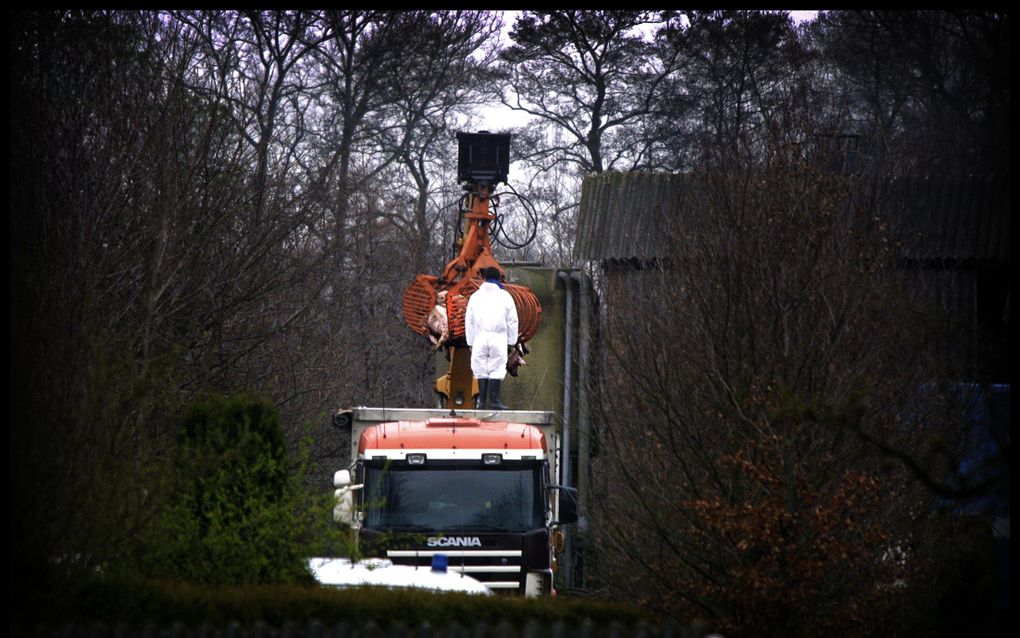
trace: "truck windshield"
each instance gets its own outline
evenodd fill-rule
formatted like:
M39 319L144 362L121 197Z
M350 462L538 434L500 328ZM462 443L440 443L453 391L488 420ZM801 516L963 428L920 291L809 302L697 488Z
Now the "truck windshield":
M436 531L457 530L518 532L543 527L545 511L540 466L511 467L439 466L412 467L401 464L387 467L369 465L365 469L365 524L367 528L395 531Z

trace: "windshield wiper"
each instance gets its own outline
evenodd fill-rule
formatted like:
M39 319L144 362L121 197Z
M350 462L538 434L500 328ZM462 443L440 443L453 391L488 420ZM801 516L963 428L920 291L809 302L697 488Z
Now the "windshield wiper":
M470 524L448 527L447 529L462 531L482 531L505 532L512 532L516 531L505 526Z
M404 533L427 532L432 532L436 531L436 527L432 526L412 525L389 526L384 524L381 524L377 526L365 526L376 531L382 531L392 533Z

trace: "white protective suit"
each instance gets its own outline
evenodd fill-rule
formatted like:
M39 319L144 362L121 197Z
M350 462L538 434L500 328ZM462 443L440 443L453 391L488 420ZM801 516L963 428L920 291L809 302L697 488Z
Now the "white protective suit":
M511 295L496 284L486 281L469 298L465 316L465 335L467 343L471 349L471 366L473 375L477 378L501 379L505 378L509 347L515 346L518 338L518 318L515 304Z

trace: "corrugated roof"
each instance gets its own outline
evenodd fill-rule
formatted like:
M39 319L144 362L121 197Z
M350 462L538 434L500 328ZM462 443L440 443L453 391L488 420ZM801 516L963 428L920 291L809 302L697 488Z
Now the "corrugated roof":
M587 177L583 183L575 255L584 260L647 258L662 257L670 251L664 240L663 221L673 219L680 214L683 200L684 177L679 175L637 172L609 172Z
M1005 175L961 176L933 176L887 180L875 190L876 214L886 220L903 241L904 257L915 259L1009 260L1009 182ZM681 216L686 188L691 183L685 176L660 173L628 173L608 172L587 177L583 182L575 254L579 260L648 259L667 257L671 251L663 232L664 222ZM863 178L857 197L866 198L873 185L872 179Z
M890 180L879 189L876 199L878 213L901 233L905 257L922 260L978 260L1009 261L1009 183L1005 175L980 176L930 176Z

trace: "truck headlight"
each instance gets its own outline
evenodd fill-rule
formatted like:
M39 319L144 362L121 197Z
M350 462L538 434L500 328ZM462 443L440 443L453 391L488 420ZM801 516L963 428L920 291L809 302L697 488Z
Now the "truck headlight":
M426 460L426 454L414 453L416 454L407 454L406 460L409 465L424 465Z
M502 454L483 454L482 459L483 465L497 465L501 464L502 460Z

